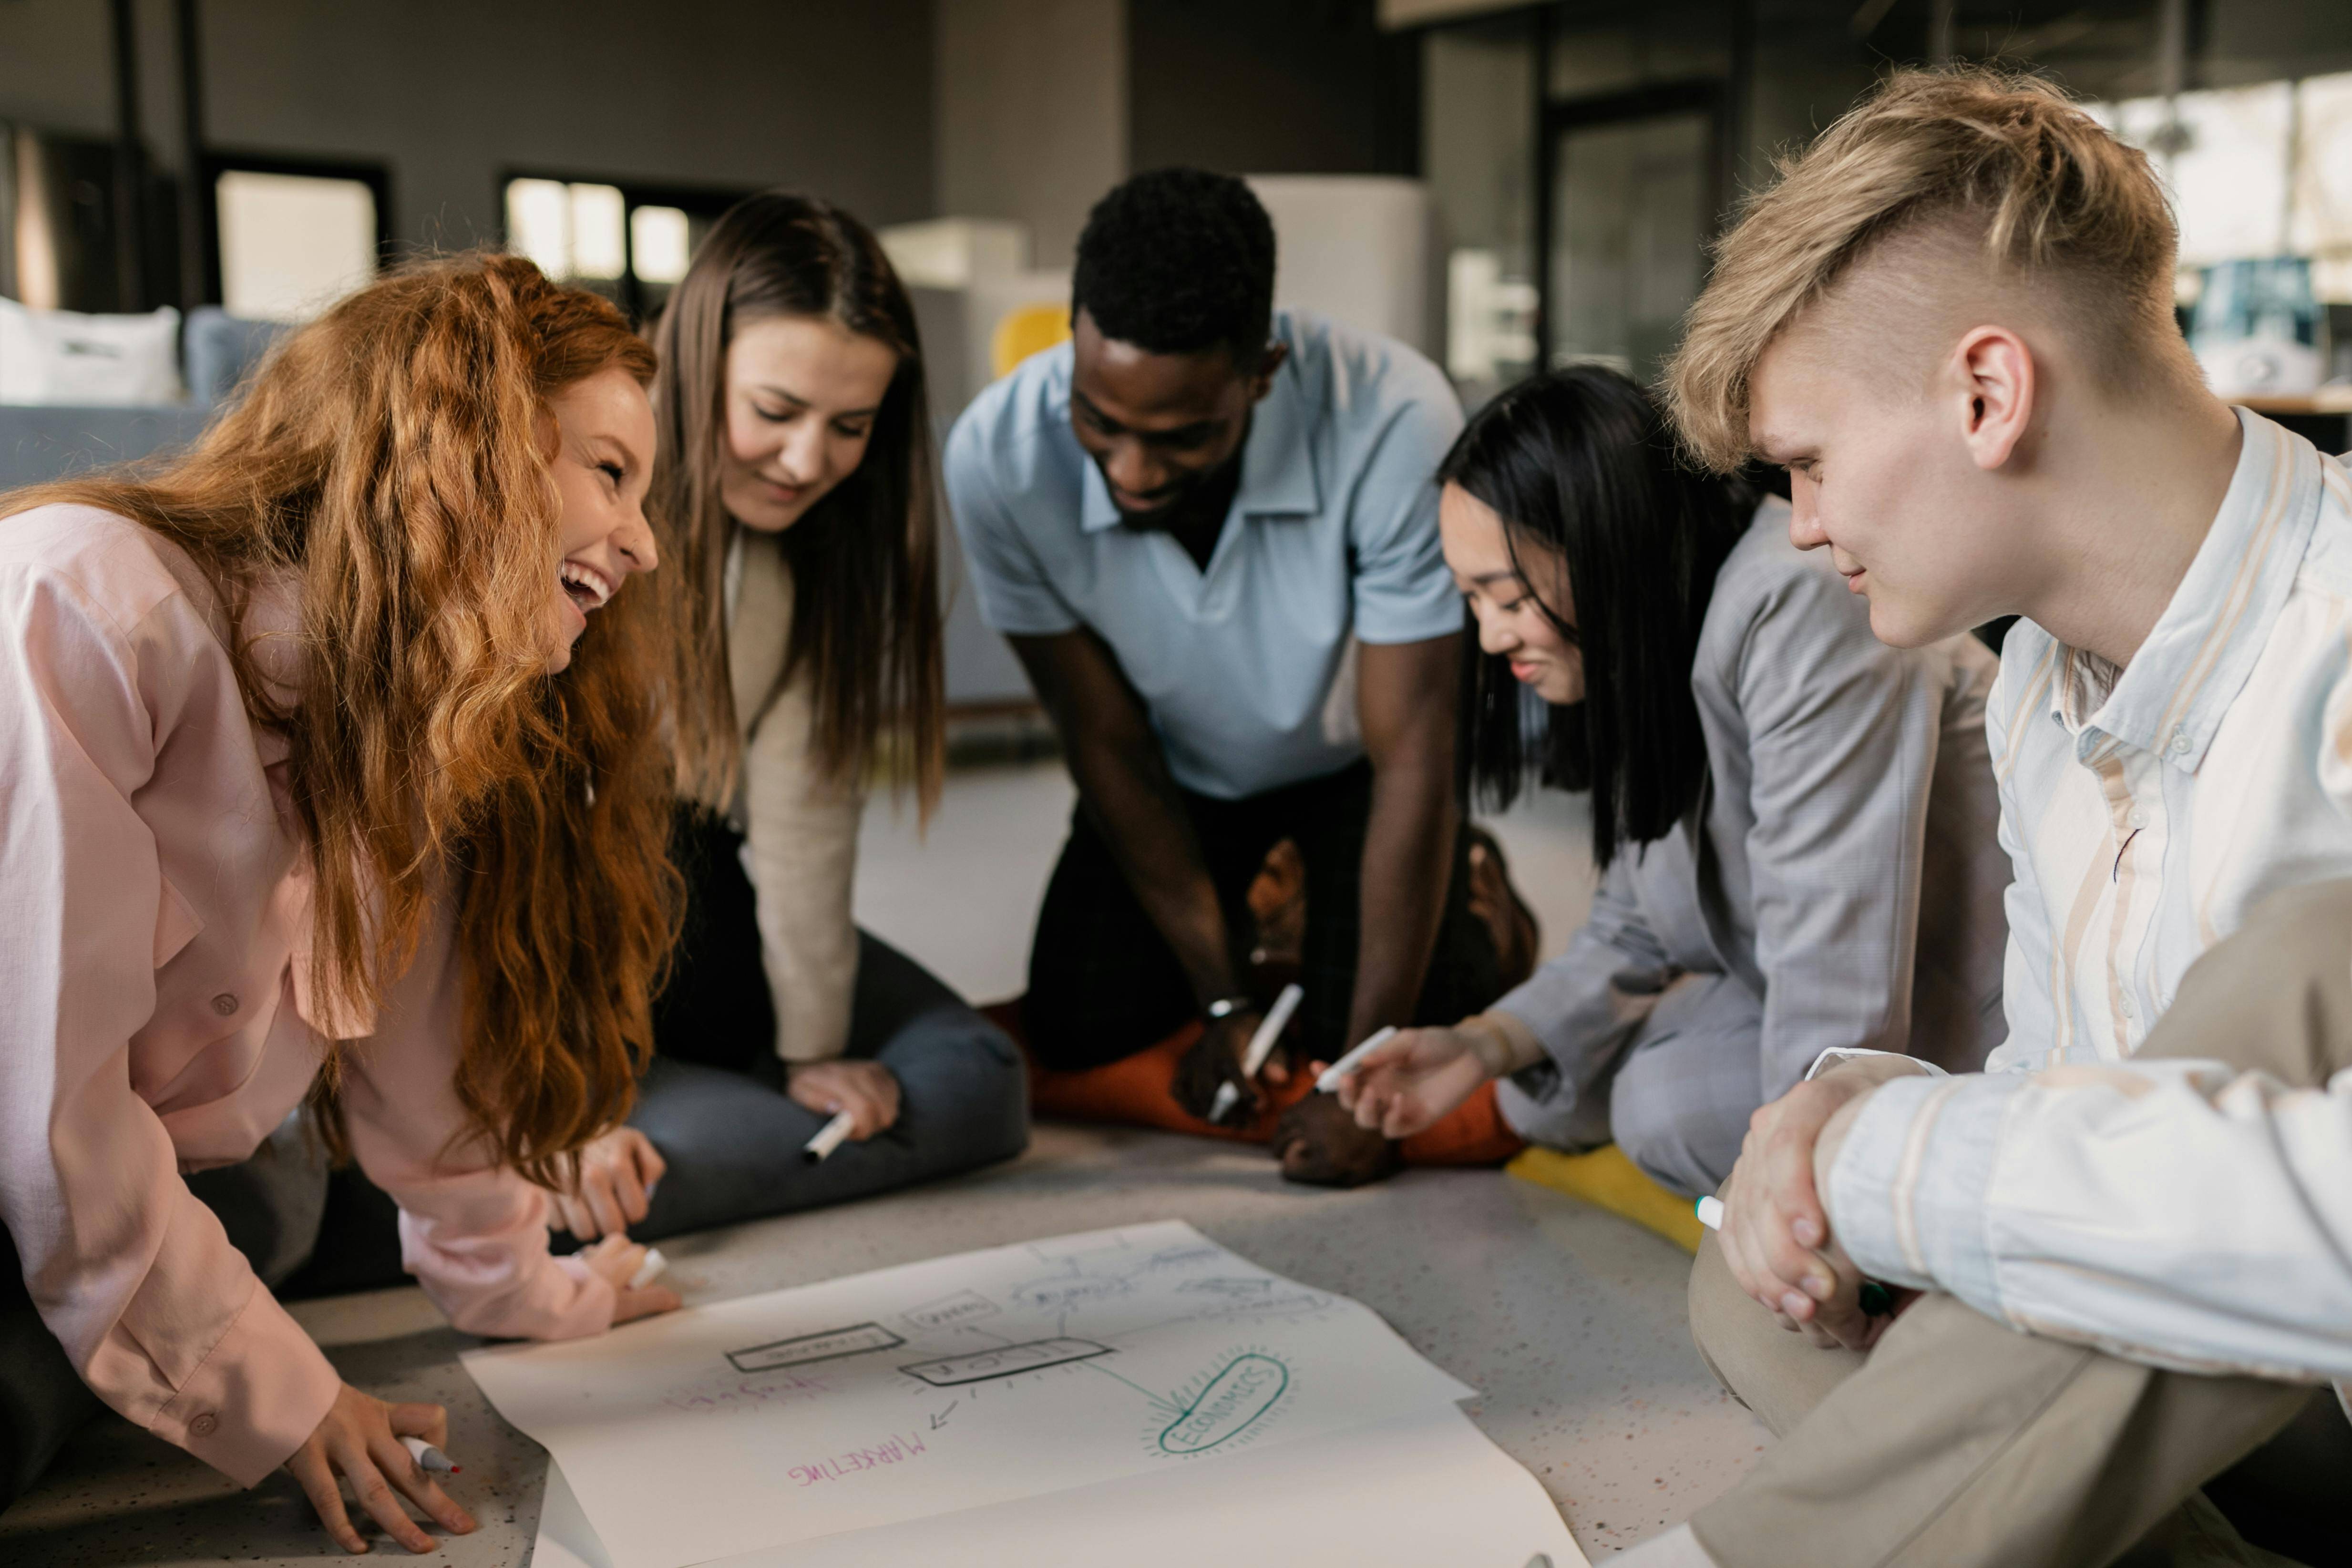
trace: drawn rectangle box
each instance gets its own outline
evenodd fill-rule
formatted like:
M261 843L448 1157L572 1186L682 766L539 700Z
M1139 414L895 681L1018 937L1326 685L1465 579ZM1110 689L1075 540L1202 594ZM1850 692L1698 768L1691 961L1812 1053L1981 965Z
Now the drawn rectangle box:
M902 1319L921 1330L933 1331L968 1322L997 1316L1002 1311L994 1302L972 1291L965 1290L910 1310L901 1314Z
M993 1350L904 1365L898 1369L935 1386L946 1387L1022 1375L1111 1354L1111 1348L1090 1341L1063 1337L1011 1345Z
M755 1373L893 1348L907 1342L877 1323L867 1322L844 1328L794 1337L727 1353L727 1358L740 1373Z

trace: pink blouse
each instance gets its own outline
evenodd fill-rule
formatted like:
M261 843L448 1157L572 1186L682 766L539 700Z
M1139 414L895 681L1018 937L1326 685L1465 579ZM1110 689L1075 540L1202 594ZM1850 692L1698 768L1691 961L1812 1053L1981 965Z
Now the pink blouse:
M328 1360L257 1278L182 1174L245 1159L304 1097L321 1060L321 1039L307 1019L308 871L283 801L285 743L249 723L204 579L181 550L136 524L101 510L54 505L0 520L0 1208L37 1306L90 1387L127 1417L249 1486L281 1464L322 1419L341 1384ZM478 1147L446 1147L466 1122L450 1084L457 1050L459 968L446 908L438 910L410 970L385 989L373 1031L349 1050L343 1096L352 1149L367 1175L398 1201L404 1264L458 1328L485 1334L559 1339L609 1327L615 1296L602 1279L546 1249L546 1196Z

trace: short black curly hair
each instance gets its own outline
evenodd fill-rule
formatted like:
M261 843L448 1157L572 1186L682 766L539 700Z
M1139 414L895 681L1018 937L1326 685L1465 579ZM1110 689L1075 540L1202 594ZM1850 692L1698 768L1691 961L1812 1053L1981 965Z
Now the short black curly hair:
M1115 188L1094 206L1077 245L1073 287L1073 314L1085 309L1104 337L1157 353L1190 353L1224 346L1239 366L1255 366L1271 337L1276 246L1272 223L1255 193L1237 177L1177 166L1137 174Z

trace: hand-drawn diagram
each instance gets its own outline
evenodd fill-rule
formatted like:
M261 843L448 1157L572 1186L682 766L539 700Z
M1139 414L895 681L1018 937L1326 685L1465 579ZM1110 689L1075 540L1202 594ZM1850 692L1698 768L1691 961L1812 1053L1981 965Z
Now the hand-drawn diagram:
M904 1321L919 1330L935 1330L997 1316L1002 1310L996 1304L969 1289L909 1310L901 1315Z
M755 1373L898 1347L906 1343L902 1338L869 1322L845 1328L807 1334L726 1353L726 1359L742 1373Z
M1109 1347L1082 1339L1055 1338L980 1353L901 1366L899 1370L936 1387L956 1386L1007 1377L1112 1354Z
M1250 1434L1290 1388L1290 1372L1282 1361L1262 1353L1249 1352L1240 1354L1213 1374L1157 1438L1160 1448L1167 1454L1184 1456L1199 1455Z
M656 1317L602 1338L477 1353L467 1364L505 1416L552 1450L616 1568L666 1568L1071 1488L1220 1462L1226 1455L1448 1406L1472 1391L1423 1361L1363 1306L1268 1272L1175 1222L973 1252Z

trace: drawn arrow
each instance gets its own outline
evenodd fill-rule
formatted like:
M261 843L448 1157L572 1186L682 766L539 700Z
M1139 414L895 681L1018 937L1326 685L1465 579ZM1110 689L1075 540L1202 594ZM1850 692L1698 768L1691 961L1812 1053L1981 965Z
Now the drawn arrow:
M961 1401L952 1401L948 1408L930 1416L930 1428L935 1431L940 1428L949 1416Z

